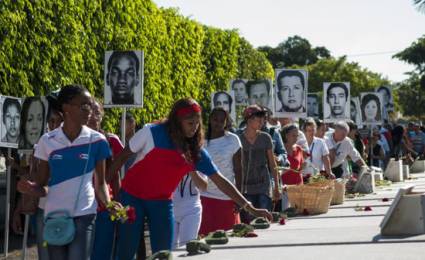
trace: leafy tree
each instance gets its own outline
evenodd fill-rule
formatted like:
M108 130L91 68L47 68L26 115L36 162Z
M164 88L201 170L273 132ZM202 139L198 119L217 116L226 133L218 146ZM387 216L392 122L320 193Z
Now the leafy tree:
M413 65L416 66L416 70L420 73L424 73L425 71L425 35L414 42L408 47L402 51L398 53L393 56L394 57Z
M272 48L268 46L259 47L258 50L264 52L269 60L272 64L274 68L288 67L293 65L297 65L301 66L314 64L320 59L330 57L330 51L323 47L317 47L313 48L308 40L297 35L288 38L288 39L281 43L275 48Z
M416 5L418 10L422 12L425 12L425 0L413 0L414 4Z
M272 72L269 65L262 55L243 40L237 32L208 27L181 15L176 9L168 9L158 8L151 0L136 0L132 1L118 0L68 1L45 0L0 0L0 94L20 97L46 94L66 84L77 83L85 85L94 96L102 98L103 94L104 54L106 50L145 50L144 69L144 108L131 110L139 122L148 122L165 117L174 101L179 98L189 96L196 98L206 109L210 102L210 92L227 89L229 80L237 76L242 67L246 75L268 75ZM103 127L108 131L117 132L121 110L117 109L107 109Z
M404 116L423 117L425 110L422 105L425 103L425 91L420 85L420 76L416 73L410 73L410 77L406 80L402 82L397 84L397 92L399 99L399 104L402 112Z
M323 82L350 82L350 87L351 96L358 96L360 92L372 91L379 86L389 84L388 79L382 77L380 74L372 72L367 69L363 68L356 62L347 62L345 57L337 58L321 59L314 64L307 66L293 66L290 68L303 68L307 70L309 74L309 92L323 92Z

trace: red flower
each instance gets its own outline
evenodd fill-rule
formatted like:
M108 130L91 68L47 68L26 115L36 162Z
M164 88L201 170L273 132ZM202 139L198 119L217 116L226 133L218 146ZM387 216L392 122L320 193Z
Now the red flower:
M249 237L247 238L252 237L258 237L258 235L254 232L250 232L246 234L245 237Z
M284 222L286 222L285 218L281 218L279 222L280 225L285 225L286 223Z
M309 211L306 209L303 210L303 215L306 216L310 215Z
M382 201L384 202L388 202L390 200L387 198L383 198Z
M128 223L130 223L130 224L134 223L136 219L136 215L135 208L133 207L129 207L127 210Z
M372 211L372 208L370 206L366 206L364 209L364 211Z

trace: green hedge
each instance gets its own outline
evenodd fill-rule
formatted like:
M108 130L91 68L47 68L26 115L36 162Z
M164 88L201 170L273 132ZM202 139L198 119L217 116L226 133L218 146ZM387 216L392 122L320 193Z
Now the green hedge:
M104 54L106 50L140 49L145 51L144 109L132 109L139 123L144 123L166 116L173 102L178 98L190 96L198 100L205 109L209 109L210 92L227 89L229 80L236 77L250 78L273 77L273 71L269 62L234 30L223 30L205 26L179 14L177 9L159 9L153 2L146 0L125 1L121 0L67 0L63 1L49 0L1 0L0 5L0 93L4 95L21 96L43 95L66 84L73 83L83 83L96 97L103 98L103 72ZM104 128L109 131L118 132L120 109L108 109L104 122Z

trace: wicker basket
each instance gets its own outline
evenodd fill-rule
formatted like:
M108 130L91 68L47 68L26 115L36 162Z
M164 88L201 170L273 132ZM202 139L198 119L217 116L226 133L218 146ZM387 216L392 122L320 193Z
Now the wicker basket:
M336 205L343 204L345 198L346 184L346 180L339 179L334 182L334 188L335 188L333 196L331 201L331 205Z
M320 214L325 213L328 211L333 194L334 190L334 185L313 185L309 184L307 185L289 185L287 188L288 197L291 207L295 207L297 209L297 213L303 213L306 209L309 214Z

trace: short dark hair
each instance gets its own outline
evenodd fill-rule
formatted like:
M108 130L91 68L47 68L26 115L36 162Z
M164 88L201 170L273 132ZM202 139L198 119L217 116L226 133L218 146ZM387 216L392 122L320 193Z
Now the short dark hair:
M291 123L291 124L286 125L282 128L281 132L281 136L284 143L288 142L286 137L289 132L296 129L297 131L298 129L298 128L295 124Z
M139 72L139 66L140 66L138 57L134 51L113 51L113 52L109 58L107 66L107 70L109 74L112 64L115 60L124 56L126 56L130 58L135 60L136 66L136 73L138 76Z
M252 96L251 95L251 87L254 85L261 84L265 84L267 91L268 95L270 92L270 82L267 80L264 79L260 80L251 80L246 83L246 89L248 97Z
M71 84L73 85L68 85L63 87L60 91L58 95L57 101L58 103L58 107L61 112L63 112L63 105L68 103L74 98L88 91L84 86L75 84Z
M8 107L12 106L16 106L16 107L20 113L21 111L21 105L18 99L12 98L5 98L2 109L3 113L2 118L3 122L5 122L5 116L7 112Z
M213 100L214 108L218 98L218 96L222 94L226 95L227 99L228 97L229 103L229 113L232 107L232 104L233 100L230 94L226 92L222 91L219 91L217 92L213 95Z
M326 92L327 95L326 96L327 101L329 104L329 97L331 89L338 87L342 88L343 89L345 93L345 98L347 102L348 98L348 89L346 85L347 84L341 83L330 83Z
M388 95L389 96L391 96L391 93L388 87L384 86L380 86L377 90L378 93L380 90L384 90Z
M316 119L315 122L317 126L317 128L319 128L323 125L325 125L324 121L320 119Z
M362 119L365 119L365 111L364 111L367 104L368 103L371 101L375 101L377 105L377 110L376 121L380 121L381 119L381 103L379 98L377 95L370 93L368 93L362 97L361 104Z
M236 79L232 81L231 89L232 88L233 90L233 86L236 84L240 83L244 84L245 88L246 86L246 84L244 80L240 79Z
M304 75L298 70L283 70L278 74L277 81L278 90L282 89L281 88L281 84L280 83L281 79L285 77L289 77L294 76L299 77L303 87L304 90L305 88L305 82Z

